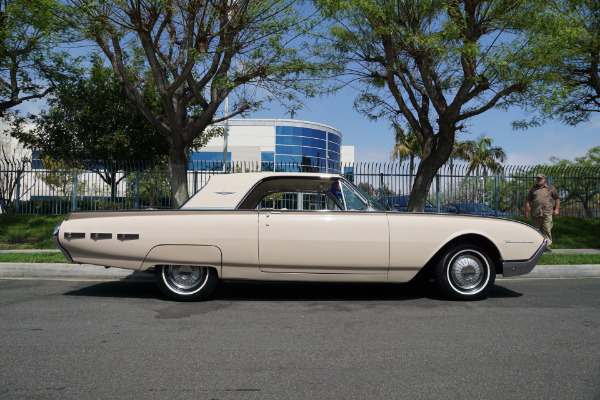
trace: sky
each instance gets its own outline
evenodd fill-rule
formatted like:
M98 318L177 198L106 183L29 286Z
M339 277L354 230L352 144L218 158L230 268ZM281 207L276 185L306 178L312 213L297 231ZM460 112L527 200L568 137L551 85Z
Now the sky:
M600 115L593 117L589 122L573 127L564 125L558 122L550 122L540 127L523 130L514 130L511 125L512 121L524 119L527 117L519 108L514 108L506 111L493 109L467 121L468 133L459 133L458 140L476 139L482 134L493 139L493 145L502 147L507 155L506 165L531 165L549 163L552 156L571 160L584 155L590 148L600 145ZM387 120L372 122L354 110L353 105L357 92L348 88L341 92L327 97L306 100L306 107L295 114L294 119L320 123L333 127L342 133L343 145L355 146L355 162L390 162L390 153L394 146L394 133ZM282 109L275 106L270 109L253 113L250 118L289 118Z

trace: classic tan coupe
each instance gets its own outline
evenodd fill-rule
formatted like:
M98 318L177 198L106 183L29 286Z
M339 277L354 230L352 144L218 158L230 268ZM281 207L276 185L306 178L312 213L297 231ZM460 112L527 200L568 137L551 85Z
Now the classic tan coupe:
M219 280L246 280L348 282L406 282L416 278L434 278L443 294L448 298L467 300L484 298L493 284L497 273L509 276L526 274L532 270L543 253L545 239L538 231L526 224L497 218L416 213L401 213L389 211L345 179L337 175L309 173L244 173L212 176L206 185L178 210L158 210L72 213L54 230L54 242L66 258L75 262L136 270L154 269L158 285L168 298L186 301L203 299L210 295Z

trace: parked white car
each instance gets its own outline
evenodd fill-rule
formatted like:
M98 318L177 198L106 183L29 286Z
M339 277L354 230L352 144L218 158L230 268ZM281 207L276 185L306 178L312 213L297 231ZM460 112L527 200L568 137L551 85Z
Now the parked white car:
M107 212L73 212L54 230L54 242L66 258L74 262L135 270L147 270L153 267L159 287L170 299L187 301L207 298L220 280L306 281L321 282L407 282L417 277L434 278L443 294L448 298L467 300L484 298L493 284L497 273L509 276L526 274L534 268L545 248L545 239L538 231L526 224L504 219L424 213L403 213L391 212L339 175L310 173L243 173L212 176L205 186L178 210L111 211Z

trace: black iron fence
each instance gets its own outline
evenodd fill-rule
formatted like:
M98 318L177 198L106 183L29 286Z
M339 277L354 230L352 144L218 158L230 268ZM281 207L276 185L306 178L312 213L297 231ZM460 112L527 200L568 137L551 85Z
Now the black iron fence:
M91 210L171 208L168 169L164 163L127 163L109 164L90 163L78 169L57 164L44 165L28 162L14 162L10 164L0 164L0 209L2 213L41 214L62 214L76 210ZM541 172L546 174L549 183L556 186L562 198L561 215L579 217L600 218L600 168L553 167L535 166L505 166L501 173L482 172L467 174L468 166L464 164L448 164L440 170L431 186L428 198L433 210L439 212L447 211L450 204L480 204L490 207L496 215L523 216L527 191L535 184L535 176ZM377 199L382 199L391 196L402 196L406 199L410 192L416 171L411 169L409 163L354 163L334 167L337 171ZM191 194L200 190L212 175L226 173L239 173L265 171L331 172L329 168L324 171L319 166L242 162L229 162L226 166L219 162L195 162L189 164L188 187Z

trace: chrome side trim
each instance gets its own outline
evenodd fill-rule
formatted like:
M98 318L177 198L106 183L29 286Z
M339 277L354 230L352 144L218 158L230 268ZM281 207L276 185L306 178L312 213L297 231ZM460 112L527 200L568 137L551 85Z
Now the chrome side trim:
M85 238L86 234L81 232L65 232L63 236L66 239L70 239Z
M74 261L68 252L60 245L59 236L60 227L62 223L61 221L54 229L53 234L53 240L55 247L57 247L61 252L66 259L70 262L74 262Z
M546 248L547 242L546 238L540 247L536 252L531 259L523 261L503 261L503 276L506 277L517 276L526 274L532 271L535 266L542 256Z
M91 233L90 235L91 239L95 240L106 239L112 239L112 233Z
M139 234L124 234L121 233L117 234L117 239L122 241L129 240L139 240Z

